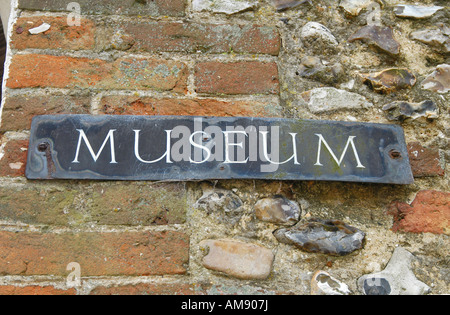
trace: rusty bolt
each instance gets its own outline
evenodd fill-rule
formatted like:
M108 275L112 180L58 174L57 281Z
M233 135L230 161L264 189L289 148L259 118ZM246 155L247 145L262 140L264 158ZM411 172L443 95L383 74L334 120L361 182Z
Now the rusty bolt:
M49 144L47 143L40 143L38 146L38 151L41 152L46 152L49 146Z
M402 153L397 150L394 149L390 151L389 154L390 157L395 160L398 160L402 158Z

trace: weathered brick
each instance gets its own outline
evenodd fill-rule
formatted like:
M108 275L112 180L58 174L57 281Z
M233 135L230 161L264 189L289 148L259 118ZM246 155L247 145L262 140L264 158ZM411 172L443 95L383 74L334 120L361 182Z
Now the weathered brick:
M276 62L241 61L232 63L210 62L201 62L196 65L195 74L195 82L198 93L217 94L279 94L279 88L278 70Z
M185 63L157 59L127 58L122 58L112 62L98 59L78 58L45 55L27 54L27 55L14 55L10 68L10 76L7 82L7 87L15 89L20 88L50 87L57 88L82 88L105 89L152 89L164 91L185 92L187 84L187 71Z
M17 177L24 176L26 164L28 147L28 140L9 140L6 144L3 150L3 156L0 160L0 176L4 176Z
M278 55L280 50L281 42L278 30L274 27L254 25L253 24L242 26L230 24L205 24L182 22L137 22L133 21L122 26L121 31L122 36L128 37L133 39L133 44L130 50L135 51L163 52L212 53L225 53L232 52L237 53ZM111 42L108 41L103 44L109 46Z
M4 286L0 286L0 295L6 296L4 295L35 296L40 296L63 295L76 295L76 290L74 288L65 290L63 289L58 289L53 286L40 286L34 285L22 286L6 285Z
M234 100L226 101L222 101L211 99L157 99L148 97L126 96L108 96L103 98L101 102L102 113L112 115L176 115L199 116L204 116L259 117L277 117L281 116L281 110L278 104L271 104L254 101L238 101Z
M83 18L80 22L80 26L68 26L66 17L32 16L34 17L23 17L18 19L14 27L14 31L12 32L11 45L12 49L25 49L29 48L40 49L64 49L77 50L90 49L94 48L95 40L95 26L93 21ZM30 29L37 27L44 23L51 25L48 31L38 34L33 35L29 33Z
M65 276L69 273L65 269L70 262L80 263L82 276L116 276L120 275L135 276L184 274L189 257L189 237L182 232L170 231L163 232L136 232L104 233L92 232L70 233L4 232L0 232L0 275L52 275Z
M10 131L29 130L31 126L32 118L37 115L62 114L88 114L90 111L90 97L66 96L37 96L21 95L19 96L11 96L6 99L3 109L2 116L2 123L0 129L0 131Z
M407 147L412 170L414 177L442 176L444 176L445 172L440 163L440 159L439 150L434 148L427 148L423 147L421 143L417 142L412 142L414 143L409 143Z
M4 186L0 187L0 220L17 221L27 224L67 225L69 222L73 223L83 218L82 213L74 210L75 206L74 201L78 191L64 187L56 189L27 185L18 187L10 187Z
M147 16L184 16L185 14L186 0L162 0L140 1L128 0L122 1L100 0L95 1L83 0L77 0L76 2L80 4L82 14L97 14L101 15L108 14L136 15ZM46 11L68 11L67 6L69 2L58 0L19 0L19 9Z
M97 183L90 185L67 185L56 188L52 186L27 184L19 187L0 187L0 220L5 220L37 225L71 226L92 224L107 225L140 225L144 226L153 225L180 224L185 222L187 202L186 191L184 184L116 183Z
M94 185L92 192L88 197L92 202L89 208L92 218L91 220L99 224L112 225L153 225L180 224L185 222L186 217L187 199L186 190L183 184L129 184L122 183L111 185Z
M430 190L425 190L418 193L415 199L410 205L402 202L393 202L389 207L389 211L388 212L394 216L394 220L393 231L417 233L429 233L450 235L450 193Z
M90 292L90 295L198 295L204 293L198 286L186 283L142 283L134 285L123 285L107 287L105 286L101 286L97 287Z

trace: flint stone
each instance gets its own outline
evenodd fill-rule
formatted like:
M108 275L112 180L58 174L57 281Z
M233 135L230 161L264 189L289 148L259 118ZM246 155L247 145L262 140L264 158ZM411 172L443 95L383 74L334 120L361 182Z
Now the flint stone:
M422 88L428 90L444 94L450 91L450 65L446 64L438 66L435 71L422 82Z
M212 214L217 217L220 222L224 223L228 223L235 224L241 219L242 213L241 208L243 204L242 200L235 194L231 191L222 189L205 189L202 197L198 200L194 206L199 209L203 209L210 215Z
M301 209L299 205L294 201L288 200L287 198L280 196L276 196L273 198L266 198L258 201L255 206L255 214L258 219L262 221L283 225L292 225L298 222L301 214Z
M294 8L302 4L307 3L307 2L311 4L311 0L272 0L272 2L276 8L278 12L280 12L289 9Z
M449 34L446 34L443 29L428 29L426 30L422 30L416 31L411 33L411 38L431 46L445 53L450 53L450 39Z
M328 28L321 24L316 22L308 22L302 29L301 33L301 37L302 41L310 46L312 45L321 44L326 47L335 47L339 45L339 44L335 37Z
M367 109L373 107L373 104L369 102L366 98L358 94L329 87L319 88L306 92L301 95L308 105L309 110L314 114L331 112L341 110L350 110Z
M365 84L369 86L373 90L381 94L388 94L404 89L410 89L416 84L417 80L413 73L412 73L407 69L395 68L390 68L376 73L372 73L360 74Z
M395 251L385 270L381 272L363 276L364 277L359 278L358 283L360 290L366 295L423 295L429 293L430 289L427 285L416 278L410 265L415 258L411 253L399 246Z
M339 63L331 64L329 65L324 63L320 58L308 56L303 58L298 71L297 72L298 75L305 78L315 80L327 84L334 84L340 82L343 78L345 73L343 66Z
M200 243L200 248L209 248L208 254L204 257L202 262L204 267L213 270L221 272L233 277L245 280L265 280L271 273L274 256L271 250L259 245L228 239L221 240L205 240Z
M394 56L400 55L400 44L395 40L392 28L383 26L373 25L367 25L362 28L350 37L348 41L351 42L358 40L367 41L371 44L378 48L382 51Z
M328 273L324 271L318 270L313 276L311 283L311 295L316 296L321 295L337 296L350 295L351 292L346 284L340 281L333 277Z
M412 18L421 19L428 18L432 16L437 12L440 10L444 9L444 7L436 6L426 7L428 6L406 5L397 5L394 9L394 11L395 15L399 17Z
M367 9L374 1L375 0L342 0L339 6L343 8L345 12L353 16L358 16L363 9ZM383 5L383 2L378 0L379 1L375 1L380 4Z
M365 233L358 229L348 225L341 221L333 220L310 219L308 222L299 222L295 227L279 229L274 232L275 238L282 243L293 245L302 250L312 253L320 253L335 256L344 256L362 248L365 240Z
M393 102L384 106L383 110L387 112L387 118L392 121L404 121L410 118L414 120L423 117L427 119L435 119L439 117L439 110L436 104L432 100L428 100L421 103L413 103L405 102L401 101Z
M241 12L251 9L255 8L258 3L254 1L236 0L193 0L193 10L198 12L203 11L207 11L215 13L222 13L230 15Z

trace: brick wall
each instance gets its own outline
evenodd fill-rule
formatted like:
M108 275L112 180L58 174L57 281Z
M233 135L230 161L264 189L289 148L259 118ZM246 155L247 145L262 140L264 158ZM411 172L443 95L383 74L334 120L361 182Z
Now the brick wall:
M5 76L0 131L0 294L254 294L258 293L311 294L311 278L317 270L324 270L346 283L355 294L361 294L356 283L358 277L384 269L396 247L402 246L419 258L412 267L417 277L431 287L433 293L449 293L449 265L450 205L448 168L450 127L447 94L424 90L419 83L411 89L381 95L364 84L360 74L396 67L410 69L421 83L439 65L448 63L448 54L440 48L411 40L410 31L430 27L449 16L447 8L430 19L417 21L395 17L391 0L383 9L383 22L392 28L402 51L395 57L361 41L347 42L351 35L365 24L366 10L353 18L335 3L316 1L278 12L275 5L278 1L257 1L232 14L213 6L197 7L209 1L167 0L145 1L79 0L82 15L79 26L68 26L67 0L18 0L15 7L16 17L9 32L8 72ZM59 181L30 181L24 178L30 125L34 116L45 114L246 116L324 119L400 124L404 127L416 182L408 186L316 182L230 181L186 183ZM301 205L303 219L313 218L341 220L364 231L368 237L363 249L344 257L308 253L277 241L271 233L281 226L255 217L255 205L260 199L281 195ZM324 87L343 89L366 98L374 107L357 110L336 106L327 112L315 111L305 92ZM439 112L435 118L418 117L392 122L382 109L384 105L399 101L418 103L431 99ZM217 251L238 258L230 263L231 270L205 263L205 256ZM326 25L335 39L330 41L322 34L305 34L304 26L311 20ZM67 280L71 271L66 268L72 261L80 265L81 284L73 286ZM261 264L269 260L269 273L257 272L261 266L242 252L253 251ZM45 23L51 26L47 31L34 35L28 31ZM241 264L254 264L252 271L236 271ZM203 246L209 240L223 240L224 244Z

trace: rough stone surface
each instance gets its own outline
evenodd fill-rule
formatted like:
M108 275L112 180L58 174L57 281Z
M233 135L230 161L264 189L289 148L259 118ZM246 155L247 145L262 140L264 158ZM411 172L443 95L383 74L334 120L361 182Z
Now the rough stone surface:
M363 10L368 8L374 1L370 0L341 0L339 6L343 8L347 14L349 14L352 16L358 16L361 12Z
M300 218L301 213L301 209L299 205L294 201L288 200L287 198L280 196L276 196L273 198L267 198L259 200L255 205L255 216L260 220L277 224L286 225L292 225L298 222Z
M299 222L295 227L284 229L279 229L273 233L279 242L293 245L305 251L315 253L321 253L336 256L344 256L362 248L365 240L365 233L340 221L311 219L307 222Z
M309 22L302 28L300 36L303 42L307 45L312 46L316 48L325 47L334 47L339 45L338 41L329 29L323 25L319 23L315 22Z
M267 278L271 271L274 256L271 250L261 246L234 240L227 239L225 240L207 240L200 243L201 247L207 248L208 253L203 259L203 265L209 269L222 272L230 276L242 279L262 280Z
M325 88L319 88L306 92L302 94L303 99L307 102L309 110L313 113L320 113L337 111L342 110L355 110L368 109L374 105L362 96L358 94L334 88L327 87Z
M381 272L363 276L358 280L358 284L362 292L366 295L423 295L428 293L432 290L426 284L418 280L411 269L411 265L415 257L410 252L399 246L395 251L385 270Z
M343 67L340 63L330 64L327 61L326 65L324 61L317 57L308 56L303 58L298 71L298 75L305 78L333 85L342 81L345 77L345 71Z
M394 219L393 231L416 233L430 233L450 235L450 192L427 190L418 193L414 201L410 204L399 202L393 202L389 207L389 213L393 215Z
M252 9L258 4L252 1L240 0L224 0L220 1L216 0L193 0L193 11L208 11L216 13L224 13L229 15Z
M243 204L242 200L236 195L232 191L220 189L212 189L207 186L204 190L203 196L196 202L195 207L200 208L204 210L210 215L217 217L220 221L224 222L228 222L232 224L236 224L240 219L243 213L242 214L241 208ZM225 214L225 216L221 215Z
M448 226L443 227L449 207L442 200L449 190L450 150L449 81L445 66L448 62L449 12L448 1L344 0L246 0L252 7L241 11L234 6L238 1L215 1L222 9L194 10L193 0L79 0L81 12L80 27L66 22L76 20L75 8L60 0L17 0L19 7L12 15L6 70L0 113L0 233L2 237L0 255L10 252L10 264L1 262L0 286L6 294L36 293L57 294L67 292L67 264L76 259L81 265L82 284L68 292L79 295L96 294L311 294L313 273L320 268L347 285L352 295L364 294L358 288L357 279L366 274L378 273L386 266L396 248L402 246L418 258L410 267L418 279L430 286L435 295L450 293L449 241ZM371 185L356 183L303 181L226 180L179 183L62 181L29 181L22 175L31 118L40 114L178 115L267 117L397 124L403 128L415 177L413 185ZM367 235L364 248L344 257L310 253L280 242L274 237L275 224L258 220L254 207L259 200L279 195L301 204L303 218L334 218L364 231ZM205 268L202 262L206 252L198 246L203 241L224 239L260 245L271 250L274 255L270 276L264 280L246 280ZM373 107L312 112L308 106L308 90L334 88L358 95ZM394 103L420 104L426 101L432 101L440 117L390 121L382 106ZM427 18L397 17L395 6L444 7ZM362 78L360 74L375 74L386 69L398 69L390 73L393 83ZM228 192L223 198L211 195L205 208L196 204L211 187ZM390 281L381 278L375 292L392 293ZM327 28L311 29L310 37L302 38L302 30L311 21ZM362 27L366 30L367 39L348 41ZM171 235L184 241L164 241ZM395 200L393 216L386 213ZM238 207L232 207L233 200L238 200ZM418 81L411 85L412 74ZM330 287L334 282L325 276ZM29 31L37 28L33 36Z
M110 14L134 15L143 16L141 15L156 16L172 16L179 17L185 15L186 1L184 0L163 0L141 1L120 1L112 2L109 0L99 0L94 2L87 0L78 0L77 2L83 10L83 14L97 14L95 15ZM66 2L62 2L58 0L20 0L18 4L20 9L43 11L68 11Z

